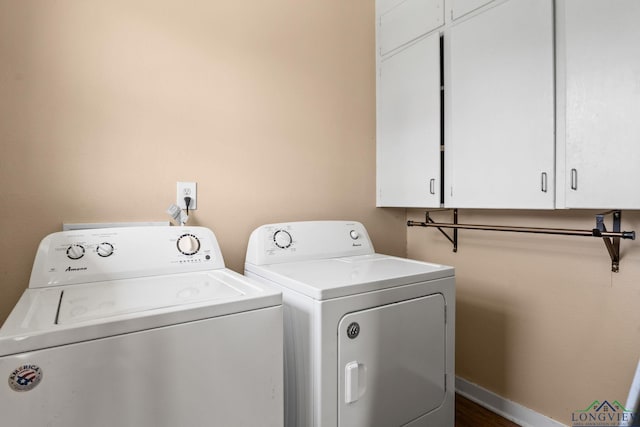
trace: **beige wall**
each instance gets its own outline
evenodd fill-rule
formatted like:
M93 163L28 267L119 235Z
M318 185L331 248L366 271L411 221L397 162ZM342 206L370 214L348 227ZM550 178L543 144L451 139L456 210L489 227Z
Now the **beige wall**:
M404 256L407 239L409 257L451 264L457 268L457 375L568 424L570 413L597 399L624 399L640 349L640 282L640 250L633 242L623 242L622 272L612 275L604 244L594 239L460 231L460 253L455 254L437 231L404 227L404 210L375 209L375 99L373 2L362 0L216 2L163 0L91 1L85 0L29 1L0 0L0 260L0 323L26 286L37 243L46 234L60 230L62 222L136 221L166 220L165 210L175 197L175 181L198 181L199 201L192 223L211 227L217 233L228 266L241 272L247 237L256 225L276 221L349 218L365 222L379 251ZM461 222L592 228L591 212L556 212L550 213L461 211ZM624 214L624 228L640 230L640 214ZM421 219L422 211L409 211L408 218Z
M569 425L573 411L585 408L595 400L618 400L624 404L640 353L640 248L636 242L627 240L621 243L622 258L620 273L612 273L610 260L603 242L596 238L517 234L459 230L459 253L452 253L452 246L437 230L416 227L408 230L408 257L456 266L457 301L456 332L456 374L489 390ZM595 226L594 211L561 211L553 212L460 210L459 223L553 227L591 230ZM623 229L640 231L640 214L623 212ZM424 212L411 209L408 219L424 220ZM438 213L431 216L443 222L451 222L451 213ZM607 227L611 228L611 218L607 218Z
M262 1L91 0L33 1L0 0L0 229L0 323L4 320L27 284L37 244L46 234L60 230L62 222L167 221L166 208L175 201L176 181L197 181L199 199L192 223L211 227L218 237L228 266L241 272L249 231L265 222L317 219L356 219L367 225L377 250L403 256L406 248L405 211L375 209L375 106L374 3L366 0Z

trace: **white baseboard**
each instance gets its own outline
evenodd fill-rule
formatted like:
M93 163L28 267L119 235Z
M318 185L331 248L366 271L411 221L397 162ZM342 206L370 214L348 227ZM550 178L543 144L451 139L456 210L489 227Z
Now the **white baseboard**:
M561 423L546 416L500 396L476 384L470 382L460 377L456 377L455 382L456 392L461 395L469 399L511 421L523 427L568 427Z

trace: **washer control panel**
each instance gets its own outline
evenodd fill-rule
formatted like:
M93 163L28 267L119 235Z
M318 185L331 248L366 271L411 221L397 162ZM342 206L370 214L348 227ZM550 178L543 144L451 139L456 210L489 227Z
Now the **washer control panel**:
M37 252L29 287L41 287L72 284L187 272L224 268L224 262L216 238L212 231L204 227L176 227L151 226L147 227L129 227L65 231L51 234L43 239Z
M366 230L361 223L352 221L309 221L264 225L254 230L250 237L247 253L246 262L258 265L314 259L371 254L374 250Z

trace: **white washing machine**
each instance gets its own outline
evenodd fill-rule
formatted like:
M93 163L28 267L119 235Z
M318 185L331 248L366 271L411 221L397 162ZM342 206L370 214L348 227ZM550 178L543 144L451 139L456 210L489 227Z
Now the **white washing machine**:
M215 236L209 229L200 227L132 227L59 232L47 236L39 245L28 287L0 331L0 425L31 427L57 426L70 427L283 426L282 294L278 289L251 280L226 268Z
M291 427L390 427L407 426L454 427L454 333L455 309L454 269L450 267L377 254L363 225L357 222L321 221L263 225L250 235L245 264L245 275L279 287L283 291L285 347L285 425Z

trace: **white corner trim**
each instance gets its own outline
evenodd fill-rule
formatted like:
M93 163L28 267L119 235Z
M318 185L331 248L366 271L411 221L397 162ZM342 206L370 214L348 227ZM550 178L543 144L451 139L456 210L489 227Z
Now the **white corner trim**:
M500 396L478 385L456 376L455 383L455 388L457 393L500 415L505 418L524 427L568 427L561 423L546 416Z

